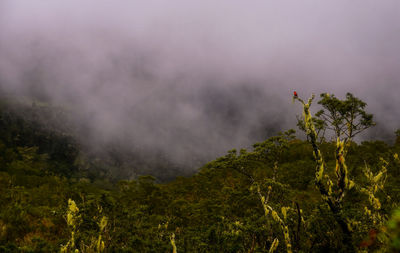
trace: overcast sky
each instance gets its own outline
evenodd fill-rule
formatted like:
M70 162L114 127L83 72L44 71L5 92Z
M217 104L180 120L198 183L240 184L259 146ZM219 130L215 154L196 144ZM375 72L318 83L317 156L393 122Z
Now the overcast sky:
M294 128L295 115L301 113L301 108L291 103L292 90L297 90L300 96L307 97L312 93L331 92L341 97L348 91L368 102L368 110L374 113L380 125L379 132L393 133L400 125L400 0L305 1L226 1L187 1L153 1L25 0L0 0L0 83L6 89L33 95L57 104L67 104L74 107L79 119L85 118L93 131L93 139L109 139L122 137L126 142L150 148L156 146L178 161L190 156L210 156L222 154L230 148L244 146L261 139L264 131Z

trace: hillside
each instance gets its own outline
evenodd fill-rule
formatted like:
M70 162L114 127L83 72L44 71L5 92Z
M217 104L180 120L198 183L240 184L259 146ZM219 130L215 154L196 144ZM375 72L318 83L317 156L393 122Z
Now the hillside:
M331 209L315 184L316 163L313 154L313 147L309 141L296 138L291 130L256 144L249 150L229 151L226 155L203 165L194 176L180 177L166 183L158 183L153 176L139 176L132 180L119 180L110 173L110 165L107 160L83 159L86 151L74 140L73 131L55 117L62 117L61 111L46 105L38 105L18 107L3 102L0 111L0 252L58 252L63 247L68 252L78 249L82 252L171 252L175 246L178 252L267 252L276 248L276 252L287 252L290 246L294 252L333 252L350 251L344 240L345 235L336 221L338 215L345 218L351 232L351 244L354 249L375 250L399 250L398 212L393 214L400 200L400 143L398 138L393 146L381 141L349 142L346 161L349 178L356 185L348 188L341 202L339 214L332 213ZM337 142L324 140L319 145L326 167L325 177L335 178ZM40 117L51 118L54 124L42 125ZM340 186L332 186L331 192L341 190Z
M122 179L132 179L142 175L150 174L156 177L158 181L170 181L178 175L189 175L193 169L191 164L175 164L160 150L155 147L151 150L132 145L126 145L126 141L116 138L111 141L107 140L92 140L95 138L99 139L101 134L93 134L93 129L82 123L82 119L71 113L71 108L53 105L24 97L1 96L0 113L0 140L8 147L16 148L21 147L36 147L38 154L46 154L51 165L50 170L64 176L71 177L95 177L106 177L110 180L115 182Z

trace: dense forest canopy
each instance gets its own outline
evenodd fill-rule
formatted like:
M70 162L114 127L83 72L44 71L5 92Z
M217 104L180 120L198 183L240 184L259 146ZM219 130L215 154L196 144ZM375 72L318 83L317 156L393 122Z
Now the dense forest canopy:
M303 116L299 116L299 129L305 131L307 139L297 139L294 130L288 130L253 145L252 149L231 150L226 155L204 165L193 176L179 177L161 184L153 176L136 176L130 180L120 180L112 171L109 161L90 155L76 141L68 128L54 118L51 124L41 125L39 117L56 117L62 109L40 104L24 105L3 101L0 108L0 193L0 251L5 252L76 252L173 252L310 252L396 251L400 249L399 211L396 209L400 200L400 163L398 155L400 151L399 132L392 144L377 140L353 142L354 134L374 126L373 116L367 113L365 103L349 93L344 99L322 93L318 104L312 104L313 99L303 101L297 94L293 99L304 107ZM314 117L309 109L319 105L321 109Z

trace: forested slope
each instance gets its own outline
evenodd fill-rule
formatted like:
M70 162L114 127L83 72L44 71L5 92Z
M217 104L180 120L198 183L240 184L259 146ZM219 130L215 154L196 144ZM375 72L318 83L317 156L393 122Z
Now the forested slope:
M0 252L56 252L60 250L86 252L172 252L175 247L178 252L284 252L332 252L364 250L376 250L391 251L400 250L399 224L400 216L396 209L400 200L400 162L397 155L400 151L399 136L394 145L380 141L348 142L346 160L349 180L355 184L346 188L346 193L340 200L340 215L345 220L351 235L350 249L344 240L344 235L337 218L315 184L316 164L312 146L309 141L296 138L292 129L257 144L250 150L230 151L224 156L206 164L193 176L179 177L167 183L158 183L153 176L143 176L130 180L110 180L105 172L91 168L92 163L80 164L81 149L70 134L49 125L44 127L31 118L22 116L6 105L2 105L0 115ZM336 172L338 141L322 140L318 147L324 159L325 169L324 178L335 178ZM328 188L330 192L340 191L340 186L333 185ZM35 114L25 111L31 117Z

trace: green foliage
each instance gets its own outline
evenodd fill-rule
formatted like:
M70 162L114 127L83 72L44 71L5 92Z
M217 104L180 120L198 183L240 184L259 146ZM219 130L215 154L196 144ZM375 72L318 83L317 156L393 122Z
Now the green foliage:
M372 115L368 114L364 111L365 103L348 93L344 101L338 99L333 95L325 94L321 94L322 99L319 102L327 112L320 110L316 115L317 119L321 119L326 123L326 127L334 131L337 137L335 154L336 164L335 172L337 179L337 183L335 186L326 172L326 162L322 154L319 146L318 139L321 138L316 130L315 121L311 115L310 108L314 95L305 103L302 99L295 97L303 106L303 114L304 120L298 124L304 128L312 147L316 165L315 183L321 195L321 198L325 201L333 215L343 234L342 240L345 251L351 252L355 252L354 240L356 236L354 233L356 229L363 231L376 228L381 229L386 219L381 213L381 204L379 199L376 194L379 190L383 191L386 179L388 162L381 158L382 164L380 169L377 174L373 174L367 165L364 172L368 182L368 186L358 185L349 178L348 168L345 159L353 137L369 127L373 126ZM370 220L369 225L365 218L356 220L357 215L348 215L353 209L347 205L345 197L353 188L368 196L369 203L362 205L360 209L365 209L365 214ZM344 138L343 142L340 138Z
M346 99L342 100L335 97L335 95L327 93L323 93L320 95L321 99L317 103L321 105L322 109L317 112L314 117L310 119L314 126L316 131L316 135L321 141L325 141L325 134L326 130L331 130L336 138L345 139L350 141L358 134L375 125L372 114L368 114L365 110L367 104L350 93L346 93ZM301 130L306 131L308 127L303 119L298 119L298 125Z
M400 250L400 209L396 209L388 222L387 226L388 228L387 234L389 235L390 245L390 247L394 250Z
M35 132L35 125L7 112L1 115L0 124L5 127L0 130L0 252L59 252L62 244L67 251L94 252L217 252L287 252L290 248L294 252L343 252L345 235L337 222L339 216L333 212L315 185L315 177L322 175L318 180L325 188L340 209L339 215L352 232L352 244L356 250L381 250L392 251L399 250L398 212L394 212L400 200L400 176L399 145L392 146L381 141L371 141L358 144L351 141L327 142L318 131L319 127L310 112L311 100L306 103L304 129L311 135L308 140L315 140L315 146L295 138L293 129L255 144L251 149L233 150L221 157L204 165L195 175L188 177L179 177L168 183L159 183L154 177L144 176L129 180L115 182L97 174L96 168L108 168L100 161L94 163L69 139L50 131ZM364 104L352 97L347 97L348 103L337 115L350 116L344 111L351 111L350 102L363 109ZM330 106L341 100L324 97L324 109L328 114ZM360 110L356 121L360 123L364 115ZM322 161L316 166L315 158ZM341 124L346 124L346 119L342 118ZM359 126L369 124L367 120Z

